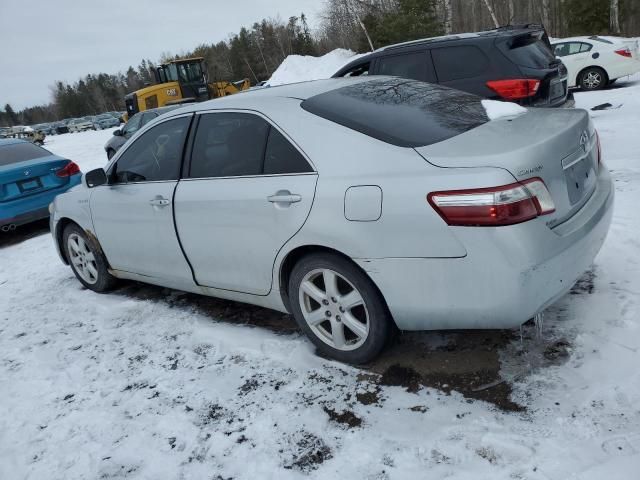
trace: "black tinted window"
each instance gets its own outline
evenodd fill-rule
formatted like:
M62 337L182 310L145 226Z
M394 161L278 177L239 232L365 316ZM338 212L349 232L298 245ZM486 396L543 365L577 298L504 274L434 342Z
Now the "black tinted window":
M365 75L368 75L370 66L370 62L366 62L352 67L341 75L339 76L348 77L353 77Z
M282 134L274 128L270 129L265 156L264 169L264 174L276 174L299 173L311 172L312 170L309 164L299 152Z
M344 87L311 97L302 103L302 108L319 116L393 145L405 147L415 147L429 145L452 137L488 122L480 97L438 85L411 80L395 78L381 78Z
M474 46L458 46L454 47L449 47L433 49L431 51L434 65L439 81L442 82L475 77L483 73L488 68L488 61L484 53L478 48Z
M407 54L383 57L378 60L378 74L385 75L395 76L424 81L428 81L427 68L427 56L425 52L418 52Z
M555 61L555 56L539 32L526 35L522 35L511 40L506 52L508 57L516 64L522 66L532 68L548 68L551 63ZM562 55L555 53L559 56Z
M186 136L190 121L190 117L182 117L161 123L153 127L135 140L119 159L115 165L113 174L117 183L174 180L179 179L179 174L183 149Z
M0 145L0 166L10 165L11 164L48 156L52 155L49 151L30 143L19 142L14 144L6 145Z
M141 122L143 114L139 113L129 119L125 125L122 130L124 136L131 137L141 126Z
M256 175L262 174L264 155L269 125L266 121L256 115L240 113L215 113L203 115L200 119L194 143L189 177L195 178Z

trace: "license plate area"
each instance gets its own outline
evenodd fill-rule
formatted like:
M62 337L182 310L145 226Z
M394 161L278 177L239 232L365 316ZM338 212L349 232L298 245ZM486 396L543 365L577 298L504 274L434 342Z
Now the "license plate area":
M40 178L33 178L29 179L22 180L17 182L18 187L21 193L30 192L42 188L42 184Z
M583 157L573 162L565 168L565 176L569 198L571 205L576 204L595 189L597 179L594 165L590 154Z
M561 97L565 95L567 88L566 86L567 84L566 80L558 82L552 83L550 89L550 100L554 100Z

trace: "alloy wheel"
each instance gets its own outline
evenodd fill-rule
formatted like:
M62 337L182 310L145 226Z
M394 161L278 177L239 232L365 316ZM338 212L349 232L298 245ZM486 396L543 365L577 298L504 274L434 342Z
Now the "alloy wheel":
M583 78L583 86L588 89L596 89L601 85L602 81L602 76L599 72L595 71L589 71Z
M328 268L315 269L306 274L300 284L299 293L299 301L304 319L314 334L326 344L341 351L348 351L357 349L366 341L369 334L370 320L366 305L360 292L344 276Z
M98 280L98 269L95 257L84 239L79 235L75 233L72 233L67 240L69 259L79 276L88 284L94 285Z

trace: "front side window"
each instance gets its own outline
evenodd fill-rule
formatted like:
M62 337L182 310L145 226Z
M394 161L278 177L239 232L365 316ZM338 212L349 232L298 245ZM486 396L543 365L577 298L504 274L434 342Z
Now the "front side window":
M359 64L351 68L341 76L346 77L355 77L359 76L368 75L370 67L370 61L365 63Z
M260 117L251 114L239 113L217 113L203 115L200 119L194 143L189 177L197 178L261 175L263 167L263 159L269 128L269 124Z
M474 46L458 46L454 47L434 48L431 52L435 69L440 82L444 82L475 77L483 73L488 68L488 60L482 50Z
M394 76L423 81L428 81L427 70L427 57L425 52L417 52L408 54L389 56L380 58L378 62L378 75L385 75Z
M179 176L183 149L191 117L181 117L158 124L147 131L133 142L122 155L112 169L110 175L113 183L122 183L177 180Z

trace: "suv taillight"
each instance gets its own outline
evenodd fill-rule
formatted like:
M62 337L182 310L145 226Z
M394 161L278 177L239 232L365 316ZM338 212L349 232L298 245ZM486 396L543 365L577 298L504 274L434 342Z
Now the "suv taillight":
M66 164L63 168L55 172L56 176L61 177L68 177L78 173L80 173L80 168L75 162L71 161L70 162Z
M615 50L615 53L622 56L629 58L632 58L632 54L629 48L625 48L621 49Z
M555 211L555 205L547 188L542 179L536 177L523 182L519 182L507 185L489 188L433 192L426 196L429 202L449 226L505 226L524 222L542 215L550 214Z
M487 87L494 91L503 98L509 100L515 100L530 97L536 94L540 86L540 81L533 79L508 79L506 80L496 80L486 82Z

